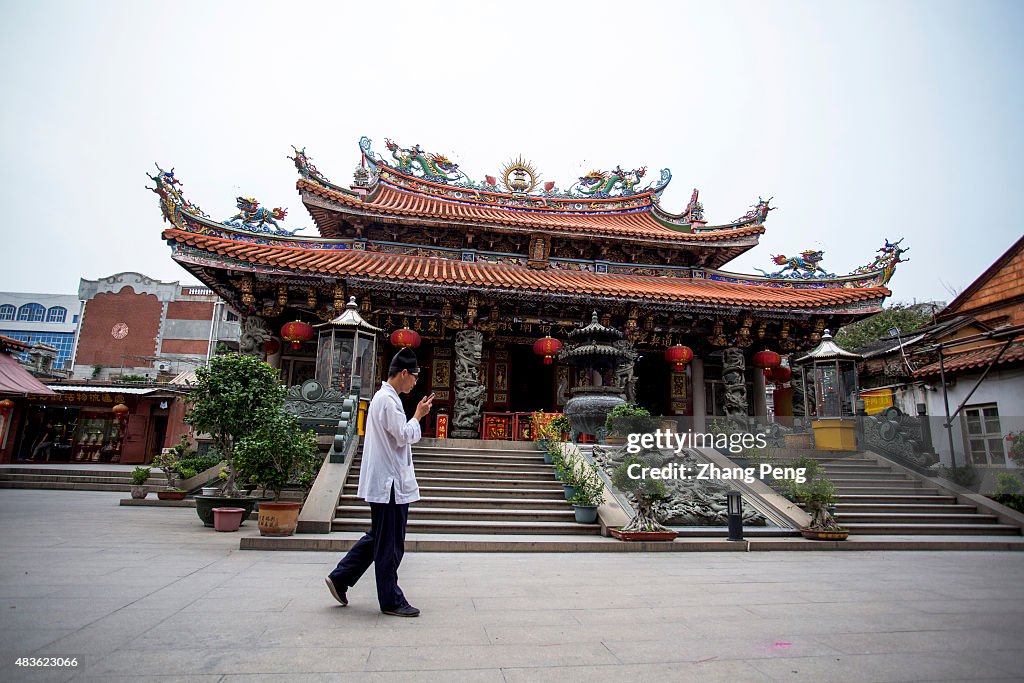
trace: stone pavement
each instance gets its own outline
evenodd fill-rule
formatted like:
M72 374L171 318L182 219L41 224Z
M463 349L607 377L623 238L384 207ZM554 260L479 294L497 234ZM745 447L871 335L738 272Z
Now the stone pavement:
M71 680L308 681L587 681L908 681L1021 680L1024 676L1019 633L1024 620L1024 552L840 552L549 554L408 553L400 580L412 603L424 611L418 620L382 616L376 607L372 571L349 593L350 607L337 606L322 581L338 557L328 553L239 551L239 535L204 529L191 508L118 507L119 493L0 489L0 681ZM78 657L76 668L15 667L16 657Z

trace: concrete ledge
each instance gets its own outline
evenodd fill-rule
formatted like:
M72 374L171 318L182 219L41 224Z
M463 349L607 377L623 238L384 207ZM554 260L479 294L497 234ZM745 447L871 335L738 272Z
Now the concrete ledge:
M196 504L194 499L170 500L160 500L156 498L135 499L133 498L123 498L118 502L122 506L166 507L189 507L194 508Z

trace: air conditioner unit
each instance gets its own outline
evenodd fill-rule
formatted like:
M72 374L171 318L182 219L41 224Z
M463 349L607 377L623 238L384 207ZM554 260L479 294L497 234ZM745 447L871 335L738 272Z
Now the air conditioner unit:
M161 372L167 372L171 370L171 366L170 363L164 362L158 362L156 365L156 369Z

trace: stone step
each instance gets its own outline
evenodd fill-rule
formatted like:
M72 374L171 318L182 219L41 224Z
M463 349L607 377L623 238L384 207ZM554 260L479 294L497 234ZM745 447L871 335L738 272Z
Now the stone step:
M922 488L918 486L845 486L841 487L837 486L837 490L838 498L844 500L852 496L866 495L872 497L901 496L920 494L929 496L928 492L935 490Z
M474 468L488 468L495 467L505 469L540 470L551 471L553 466L544 462L543 458L513 458L487 459L480 457L457 459L446 456L440 456L420 457L414 456L414 463L417 468L425 466L455 469ZM361 466L362 458L354 458L353 466Z
M20 482L85 483L131 485L131 477L118 477L95 475L85 475L45 474L26 474L5 472L0 474L0 481ZM158 477L149 477L146 485L164 486L168 482L162 475Z
M600 535L600 524L580 524L573 522L511 522L489 521L442 521L418 520L410 518L407 527L408 533L465 534L528 534L532 535L541 534ZM368 526L366 520L349 518L334 518L332 525L332 531L365 531Z
M855 494L843 493L838 498L840 503L869 503L873 504L900 503L926 503L953 504L957 501L955 496L939 495L939 491L932 489L921 489L911 494Z
M0 467L0 477L11 475L34 475L80 477L106 477L131 480L131 470L116 470L97 468L70 469L54 465L49 467L26 467L22 466ZM165 480L165 475L157 469L153 469L150 475L150 479L156 479Z
M492 456L496 457L501 456L536 456L543 457L543 453L535 447L521 449L457 448L423 446L413 445L412 450L414 456L419 455L451 455L459 457L468 456Z
M880 478L862 477L858 475L844 476L828 477L837 487L848 486L903 486L922 487L922 482L906 478L894 478L890 477Z
M924 503L910 504L888 503L836 503L835 508L839 514L856 513L872 513L876 512L883 513L891 512L908 513L941 513L966 514L977 511L976 506L956 504L930 504Z
M903 512L881 513L841 512L837 510L837 518L842 525L863 523L876 524L896 523L901 524L957 524L984 525L997 523L998 517L994 515L975 513L909 513Z
M465 508L480 509L551 509L564 510L567 504L563 497L539 498L527 498L518 496L505 498L485 497L478 497L424 496L412 506L417 507ZM340 500L341 505L365 505L364 501L356 495L343 495Z
M530 471L526 472L513 470L497 469L445 469L429 467L416 467L416 474L419 481L431 478L457 479L504 480L535 481L550 482L554 480L553 470L549 467L547 471Z
M575 512L566 502L561 510L495 509L422 507L418 503L410 506L409 520L437 521L441 520L478 521L539 522L575 522ZM370 520L370 507L366 506L340 506L336 508L336 518Z
M1016 526L1000 524L911 524L889 523L856 523L843 525L853 534L874 535L961 535L966 536L989 535L1008 535L1019 536L1021 532L1020 528Z
M425 486L421 481L420 486L420 494L424 497L495 498L519 498L564 500L564 495L561 486L557 488L487 488L463 485L441 486ZM344 485L343 494L355 495L358 487L353 483Z
M514 489L521 488L544 489L562 491L562 484L552 477L544 479L506 479L496 480L478 477L430 476L421 476L417 472L417 480L420 486L440 487L451 486L461 487L465 486L477 488L494 489Z
M902 477L886 470L880 470L849 471L847 470L837 471L826 469L824 474L834 482L838 480L848 480L852 479L867 480L906 481L914 481L906 477Z
M0 481L0 489L32 489L65 490L102 491L129 492L132 485L128 484L77 483L73 482L22 482Z

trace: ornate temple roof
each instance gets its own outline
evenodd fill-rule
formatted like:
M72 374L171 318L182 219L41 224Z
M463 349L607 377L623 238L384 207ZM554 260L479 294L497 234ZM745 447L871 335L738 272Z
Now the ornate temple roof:
M312 275L353 278L382 284L397 283L413 289L443 286L456 286L548 296L566 295L573 296L585 295L630 301L683 302L695 306L731 306L790 311L811 311L825 307L860 307L878 303L891 292L885 287L805 288L760 286L698 278L633 275L562 270L536 270L520 266L456 260L409 254L378 253L356 249L317 249L286 238L264 238L256 242L246 242L169 227L163 233L164 239L176 246L175 259L182 263L199 267L211 264L210 258L233 269L272 273L303 273Z
M769 200L759 199L744 216L723 225L707 226L696 188L683 212L676 215L660 209L659 197L671 180L671 171L663 169L658 180L640 188L647 168L628 170L617 167L611 171L595 170L580 178L566 191L559 190L553 182L541 183L538 171L521 157L507 163L497 176L485 176L482 182L474 182L446 156L424 152L418 145L406 149L387 139L388 159L374 152L369 138L360 139L362 162L355 184L350 190L330 182L312 163L304 150L295 149L293 160L301 176L297 186L310 213L324 237L344 237L342 214L379 218L392 216L424 221L616 237L675 243L697 243L716 246L723 243L755 245L769 211Z

